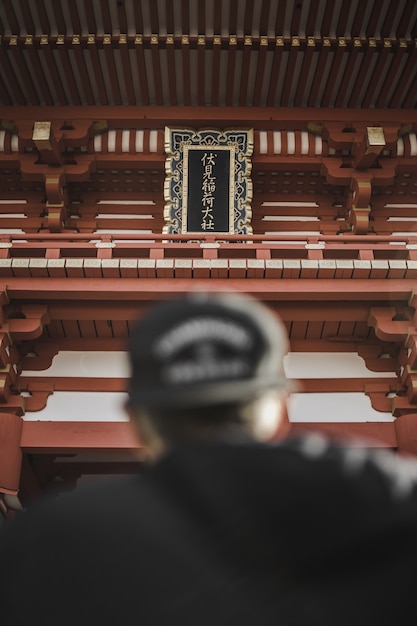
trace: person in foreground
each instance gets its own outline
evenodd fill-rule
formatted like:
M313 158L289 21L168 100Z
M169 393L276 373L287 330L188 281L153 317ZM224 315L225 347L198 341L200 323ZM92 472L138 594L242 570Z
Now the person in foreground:
M270 625L343 626L416 624L415 594L417 551L417 465L386 453L368 453L363 446L334 444L316 434L267 442L278 430L288 390L282 362L289 345L282 324L262 305L238 295L193 293L157 306L142 318L130 342L131 378L127 409L132 424L151 459L143 474L80 486L68 495L40 502L10 523L0 540L0 604L2 623L21 625L134 625L253 626Z

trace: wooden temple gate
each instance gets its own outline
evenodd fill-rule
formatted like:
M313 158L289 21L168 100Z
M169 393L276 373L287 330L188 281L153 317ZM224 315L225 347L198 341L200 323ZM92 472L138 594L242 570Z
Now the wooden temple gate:
M104 416L90 403L82 421L43 413L60 394L95 398L97 394L124 394L127 374L102 376L90 366L64 375L52 368L60 354L100 354L115 358L125 350L132 326L140 313L154 301L197 286L243 291L265 302L282 318L289 331L292 355L323 355L336 366L332 375L295 370L300 396L362 396L370 407L350 420L331 418L325 404L320 412L292 423L293 432L312 427L335 436L357 436L367 444L417 453L417 166L416 13L414 1L378 4L353 3L352 13L332 2L285 3L281 13L272 2L245 2L245 11L238 12L238 2L211 2L217 12L192 11L190 2L156 3L102 2L100 14L89 2L80 14L76 3L57 2L49 18L43 1L36 10L24 2L4 3L0 17L0 509L5 515L52 487L74 485L81 475L137 471L136 445L126 422ZM253 129L251 231L246 234L215 232L164 234L165 126L180 128ZM362 360L368 374L338 372L335 357L342 353ZM170 11L177 3L181 18Z

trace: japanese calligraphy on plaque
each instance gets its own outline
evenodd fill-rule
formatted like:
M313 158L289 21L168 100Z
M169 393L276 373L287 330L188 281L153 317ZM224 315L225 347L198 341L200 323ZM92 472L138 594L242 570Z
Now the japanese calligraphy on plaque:
M252 183L250 176L251 172L251 157L253 150L253 130L227 130L223 131L210 129L200 130L165 128L166 176L164 188L165 202L164 218L165 220L164 233L178 234L185 233L216 233L247 234L252 232L250 223L251 217Z

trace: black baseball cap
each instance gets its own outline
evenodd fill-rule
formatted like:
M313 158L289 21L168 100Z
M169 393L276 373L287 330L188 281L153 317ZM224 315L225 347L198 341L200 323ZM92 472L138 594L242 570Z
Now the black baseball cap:
M129 352L131 371L129 394L129 405L147 408L176 409L240 403L253 399L264 390L288 387L283 368L283 358L288 350L287 334L283 325L265 306L248 297L233 293L192 292L178 298L162 302L153 307L139 320L130 341Z

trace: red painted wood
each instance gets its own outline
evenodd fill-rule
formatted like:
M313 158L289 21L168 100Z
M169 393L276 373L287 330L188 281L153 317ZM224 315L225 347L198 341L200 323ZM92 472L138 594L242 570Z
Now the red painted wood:
M26 453L36 453L61 454L81 452L115 452L119 453L124 451L130 453L140 449L139 445L129 423L125 422L117 423L75 422L36 422L26 421L23 425L21 440L21 448Z
M298 435L307 432L319 432L323 434L339 440L344 440L348 439L351 441L362 442L366 447L397 448L397 440L394 423L392 422L370 423L331 423L317 422L313 424L301 423L291 424L290 433Z
M21 446L24 453L49 454L60 454L90 452L122 452L131 453L141 449L132 430L128 422L114 423L81 422L77 423L63 422L36 422L26 421L23 425L21 440ZM297 434L302 432L314 430L339 438L344 438L348 437L365 441L367 446L397 448L397 442L394 424L390 422L374 423L299 423L291 425L291 432Z
M140 122L141 128L163 128L168 119L173 124L189 122L205 125L215 123L219 125L236 123L236 108L232 106L218 107L190 107L152 106L148 107L124 106L89 106L77 108L66 106L57 106L51 110L44 107L26 107L2 107L2 119L20 120L71 119L75 121L89 119L107 119L111 129L116 121L119 128L136 128ZM284 107L278 109L272 106L250 107L239 110L240 125L253 124L257 128L277 127L281 130L305 130L306 123L311 121L324 122L329 121L329 110L325 108L316 109ZM399 122L403 124L413 124L417 128L414 111L410 110L383 109L373 110L372 117L367 109L353 109L333 108L331 112L331 121L344 123L361 122L369 123L377 117L380 124Z
M0 492L8 494L17 494L19 487L19 481L22 457L20 446L20 441L22 429L22 419L16 415L0 412Z

